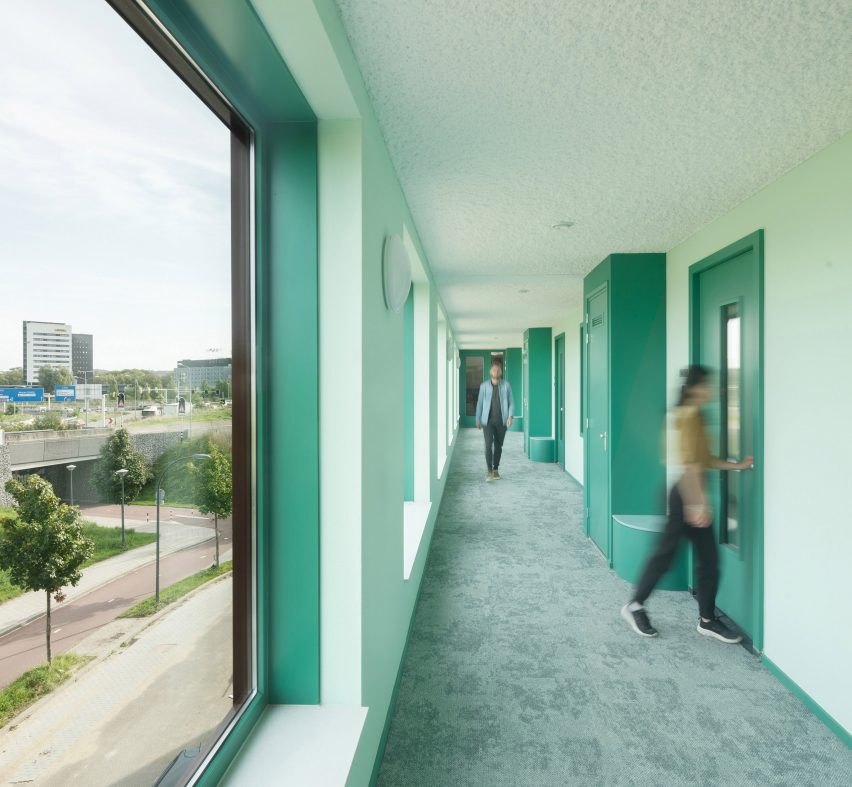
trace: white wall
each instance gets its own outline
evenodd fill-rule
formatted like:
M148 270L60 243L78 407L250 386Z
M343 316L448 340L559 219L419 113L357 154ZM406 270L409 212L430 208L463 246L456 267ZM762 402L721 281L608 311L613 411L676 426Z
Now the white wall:
M848 731L852 728L852 609L848 582L852 560L852 526L849 522L852 431L852 308L852 132L671 250L668 255L667 366L669 388L676 388L678 369L688 363L688 265L758 229L765 229L765 654Z
M574 479L583 484L583 440L579 433L579 410L581 402L580 379L580 364L581 360L579 340L579 329L582 318L582 303L566 309L565 321L553 326L553 342L559 334L565 333L565 364L566 368L565 381L565 469ZM555 379L555 352L553 374ZM552 433L556 434L554 423Z
M341 408L337 389L329 381L343 378L358 392L362 388L361 280L361 125L359 121L320 121L318 132L320 334L320 532L321 566L320 576L321 628L321 699L324 704L361 704L361 477L351 469L361 467L362 427L360 419L352 418L349 408Z

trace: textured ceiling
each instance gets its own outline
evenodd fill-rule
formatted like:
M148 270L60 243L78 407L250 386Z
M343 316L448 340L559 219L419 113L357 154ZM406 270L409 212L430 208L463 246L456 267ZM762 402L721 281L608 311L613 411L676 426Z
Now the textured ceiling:
M523 328L562 320L568 304L580 300L581 276L611 251L665 251L852 128L852 4L846 0L718 0L712 3L683 0L434 0L336 0L440 290L462 346L518 345ZM560 219L576 222L572 229L550 229Z

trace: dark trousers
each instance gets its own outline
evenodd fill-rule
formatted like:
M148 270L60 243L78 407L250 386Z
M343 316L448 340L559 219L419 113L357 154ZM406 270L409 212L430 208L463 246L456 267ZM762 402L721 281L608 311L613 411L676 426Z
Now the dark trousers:
M688 525L684 519L684 507L683 500L676 484L669 495L669 514L666 526L655 551L646 564L634 595L634 600L643 605L657 583L670 566L675 556L681 537L689 538L693 543L697 560L696 579L696 593L700 614L703 618L712 619L715 614L715 602L719 579L719 565L714 533L712 527L699 528Z
M502 447L507 429L505 424L498 424L488 423L484 425L483 430L485 441L485 455L487 467L489 471L498 469L502 453Z

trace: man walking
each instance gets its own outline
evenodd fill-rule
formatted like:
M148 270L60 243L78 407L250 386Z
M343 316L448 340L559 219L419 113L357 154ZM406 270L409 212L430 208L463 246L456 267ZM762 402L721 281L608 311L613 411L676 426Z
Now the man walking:
M503 369L502 364L494 362L490 369L490 379L483 382L480 386L476 411L476 427L484 430L485 444L485 453L487 468L486 481L501 479L498 470L501 457L503 444L507 428L511 426L513 421L514 402L511 387L508 382L502 379Z

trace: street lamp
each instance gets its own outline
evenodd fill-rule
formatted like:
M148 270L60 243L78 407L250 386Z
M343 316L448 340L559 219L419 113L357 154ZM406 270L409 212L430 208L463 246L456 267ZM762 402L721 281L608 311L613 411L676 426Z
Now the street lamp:
M161 494L160 483L163 478L170 467L179 462L194 459L211 459L210 454L197 453L189 456L178 457L167 464L160 473L157 478L155 484L156 506L156 560L155 583L155 602L158 607L160 596L160 514Z
M121 487L121 544L123 550L126 546L125 537L125 499L124 480L129 471L125 468L115 471L115 474L120 477Z
M73 472L76 468L76 465L70 464L65 467L69 473L70 485L70 505L73 506L74 504L73 489Z

